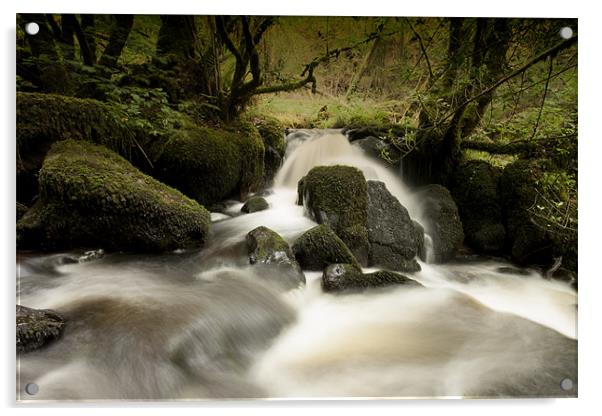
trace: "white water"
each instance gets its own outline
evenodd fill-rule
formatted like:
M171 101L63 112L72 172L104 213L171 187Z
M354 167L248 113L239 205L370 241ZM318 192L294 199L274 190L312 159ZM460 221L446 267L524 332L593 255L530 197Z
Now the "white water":
M314 166L337 164L355 165L370 179L382 180L415 218L417 204L400 179L380 163L367 157L336 131L294 134L272 193L267 196L269 210L238 216L242 203L231 204L225 215L214 215L212 242L202 251L159 256L108 255L103 259L80 264L57 265L61 256L33 256L20 261L19 303L29 307L55 309L68 319L63 338L43 349L19 357L18 398L27 382L37 382L41 389L35 399L142 399L252 397L327 397L542 396L575 395L559 389L560 380L567 377L576 382L576 292L565 284L544 279L536 271L525 275L498 272L505 263L487 260L439 265L421 263L422 271L411 276L425 286L420 288L394 287L339 297L321 292L319 272L306 272L307 287L285 292L273 283L279 278L263 274L248 264L243 237L260 224L275 230L291 243L314 224L295 203L297 181Z

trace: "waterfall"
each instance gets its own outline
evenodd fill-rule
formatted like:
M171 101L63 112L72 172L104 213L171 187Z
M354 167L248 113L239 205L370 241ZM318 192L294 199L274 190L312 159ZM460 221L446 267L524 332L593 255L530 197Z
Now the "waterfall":
M74 253L46 255L30 253L19 260L18 301L26 307L56 310L68 319L63 337L41 350L18 357L17 399L155 399L248 398L277 397L428 397L573 396L576 391L564 392L558 388L563 377L576 381L576 292L565 283L547 280L536 271L513 269L503 261L483 259L445 264L431 264L432 238L425 234L426 263L421 262L422 271L410 275L424 287L391 286L385 289L346 295L331 295L321 291L321 271L305 271L307 286L286 293L271 284L265 273L249 264L245 237L254 227L265 226L281 234L289 244L315 224L295 203L297 182L314 166L340 164L355 166L369 179L383 181L391 193L407 208L413 218L419 218L418 204L397 173L367 155L337 130L298 130L289 135L287 153L272 190L267 191L268 210L240 215L241 203L233 200L223 214L213 214L212 237L204 249L159 255L106 254L103 258L79 263L59 260ZM23 385L35 381L41 388L35 397L24 396Z

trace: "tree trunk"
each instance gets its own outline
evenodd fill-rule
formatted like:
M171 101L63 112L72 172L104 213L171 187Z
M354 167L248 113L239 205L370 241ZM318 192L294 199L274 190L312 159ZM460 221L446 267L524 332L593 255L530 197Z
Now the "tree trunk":
M36 60L39 77L42 83L42 88L44 92L59 93L65 93L71 90L71 83L67 72L63 64L57 49L54 36L49 26L45 15L41 14L22 14L23 22L28 23L32 22L39 24L39 32L35 35L26 35L33 56Z
M116 68L119 59L133 25L134 19L134 15L123 14L121 15L114 15L115 23L110 35L109 42L100 59L98 64L111 68Z
M173 65L190 59L194 59L197 55L197 31L194 16L184 15L161 15L161 21L162 23L159 32L157 46L157 55L168 59Z
M97 51L96 39L95 22L93 14L84 14L80 15L81 21L81 27L91 55L93 57L93 61L96 63L97 59L96 55Z

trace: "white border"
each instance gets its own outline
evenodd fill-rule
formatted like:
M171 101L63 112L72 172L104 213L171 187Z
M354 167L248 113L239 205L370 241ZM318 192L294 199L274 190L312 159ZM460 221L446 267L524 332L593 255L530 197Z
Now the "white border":
M493 2L461 0L435 1L368 0L354 5L350 1L298 0L294 2L254 0L161 0L128 1L122 0L87 1L45 0L23 0L12 2L1 1L2 40L2 87L0 91L2 160L0 167L4 197L1 204L3 227L1 253L3 266L1 297L3 302L1 347L3 364L0 379L1 402L10 414L18 410L20 415L39 411L47 415L81 414L81 405L52 406L42 410L40 406L14 409L15 362L14 355L14 220L15 164L14 130L15 126L14 91L15 75L14 29L16 12L128 13L237 14L348 15L454 16L579 17L579 186L580 223L579 360L579 399L552 400L400 401L312 401L210 402L140 404L136 403L93 407L85 405L85 411L93 413L163 415L167 412L216 415L242 413L255 415L320 413L327 414L364 415L368 412L378 414L413 415L443 413L447 415L500 415L532 413L545 415L592 414L600 410L600 355L602 351L600 328L602 296L602 277L594 260L600 256L600 208L598 196L601 192L599 167L602 154L600 146L602 126L600 120L602 93L600 88L601 16L596 12L595 1L547 1L505 0Z

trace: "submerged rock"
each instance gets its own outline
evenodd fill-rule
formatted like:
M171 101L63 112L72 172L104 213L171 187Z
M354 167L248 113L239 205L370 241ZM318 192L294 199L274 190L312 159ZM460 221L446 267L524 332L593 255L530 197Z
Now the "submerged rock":
M311 169L307 175L299 181L298 188L299 199L309 214L317 223L329 225L337 234L347 228L356 225L365 225L367 213L367 192L366 181L362 172L354 167L337 165L335 166L321 166Z
M421 269L415 259L421 245L422 237L411 219L407 210L387 189L383 182L373 181L368 181L367 186L368 194L367 225L370 248L369 265L385 267L392 270L413 272Z
M310 270L322 270L327 266L334 263L348 263L360 268L359 264L349 249L339 237L332 231L328 225L323 224L315 227L309 230L296 240L292 247L295 257L303 269Z
M305 277L287 242L278 234L272 230L264 226L260 226L249 232L246 237L249 258L250 264L262 266L275 267L282 272L281 281L287 288L294 288L305 283Z
M48 155L40 172L40 183L41 197L17 224L17 241L19 249L65 249L96 246L111 250L150 252L169 251L180 248L203 247L209 230L210 216L204 208L175 190L140 172L124 159L107 148L82 141L64 140L54 144Z
M249 198L241 208L241 212L247 213L251 213L260 211L265 210L269 208L269 204L265 198L258 196L254 196Z
M49 310L37 310L18 305L16 307L16 347L18 353L23 353L35 350L60 337L63 331L64 325L64 319L56 312Z
M502 170L494 167L483 161L470 161L457 169L453 181L453 195L458 207L464 229L466 244L479 253L492 254L497 254L503 251L506 234L503 223L501 202L498 190L498 185Z
M434 251L434 261L439 263L447 261L454 257L457 251L463 243L464 236L463 229L456 204L450 193L445 187L436 184L433 184L420 188L417 194L417 200L420 201L425 230L431 237L433 241Z
M389 271L378 271L373 273L363 274L360 269L351 264L332 264L324 270L322 278L322 287L324 291L329 292L354 291L371 288L385 287L391 285L398 285L421 286L419 283L403 275Z

